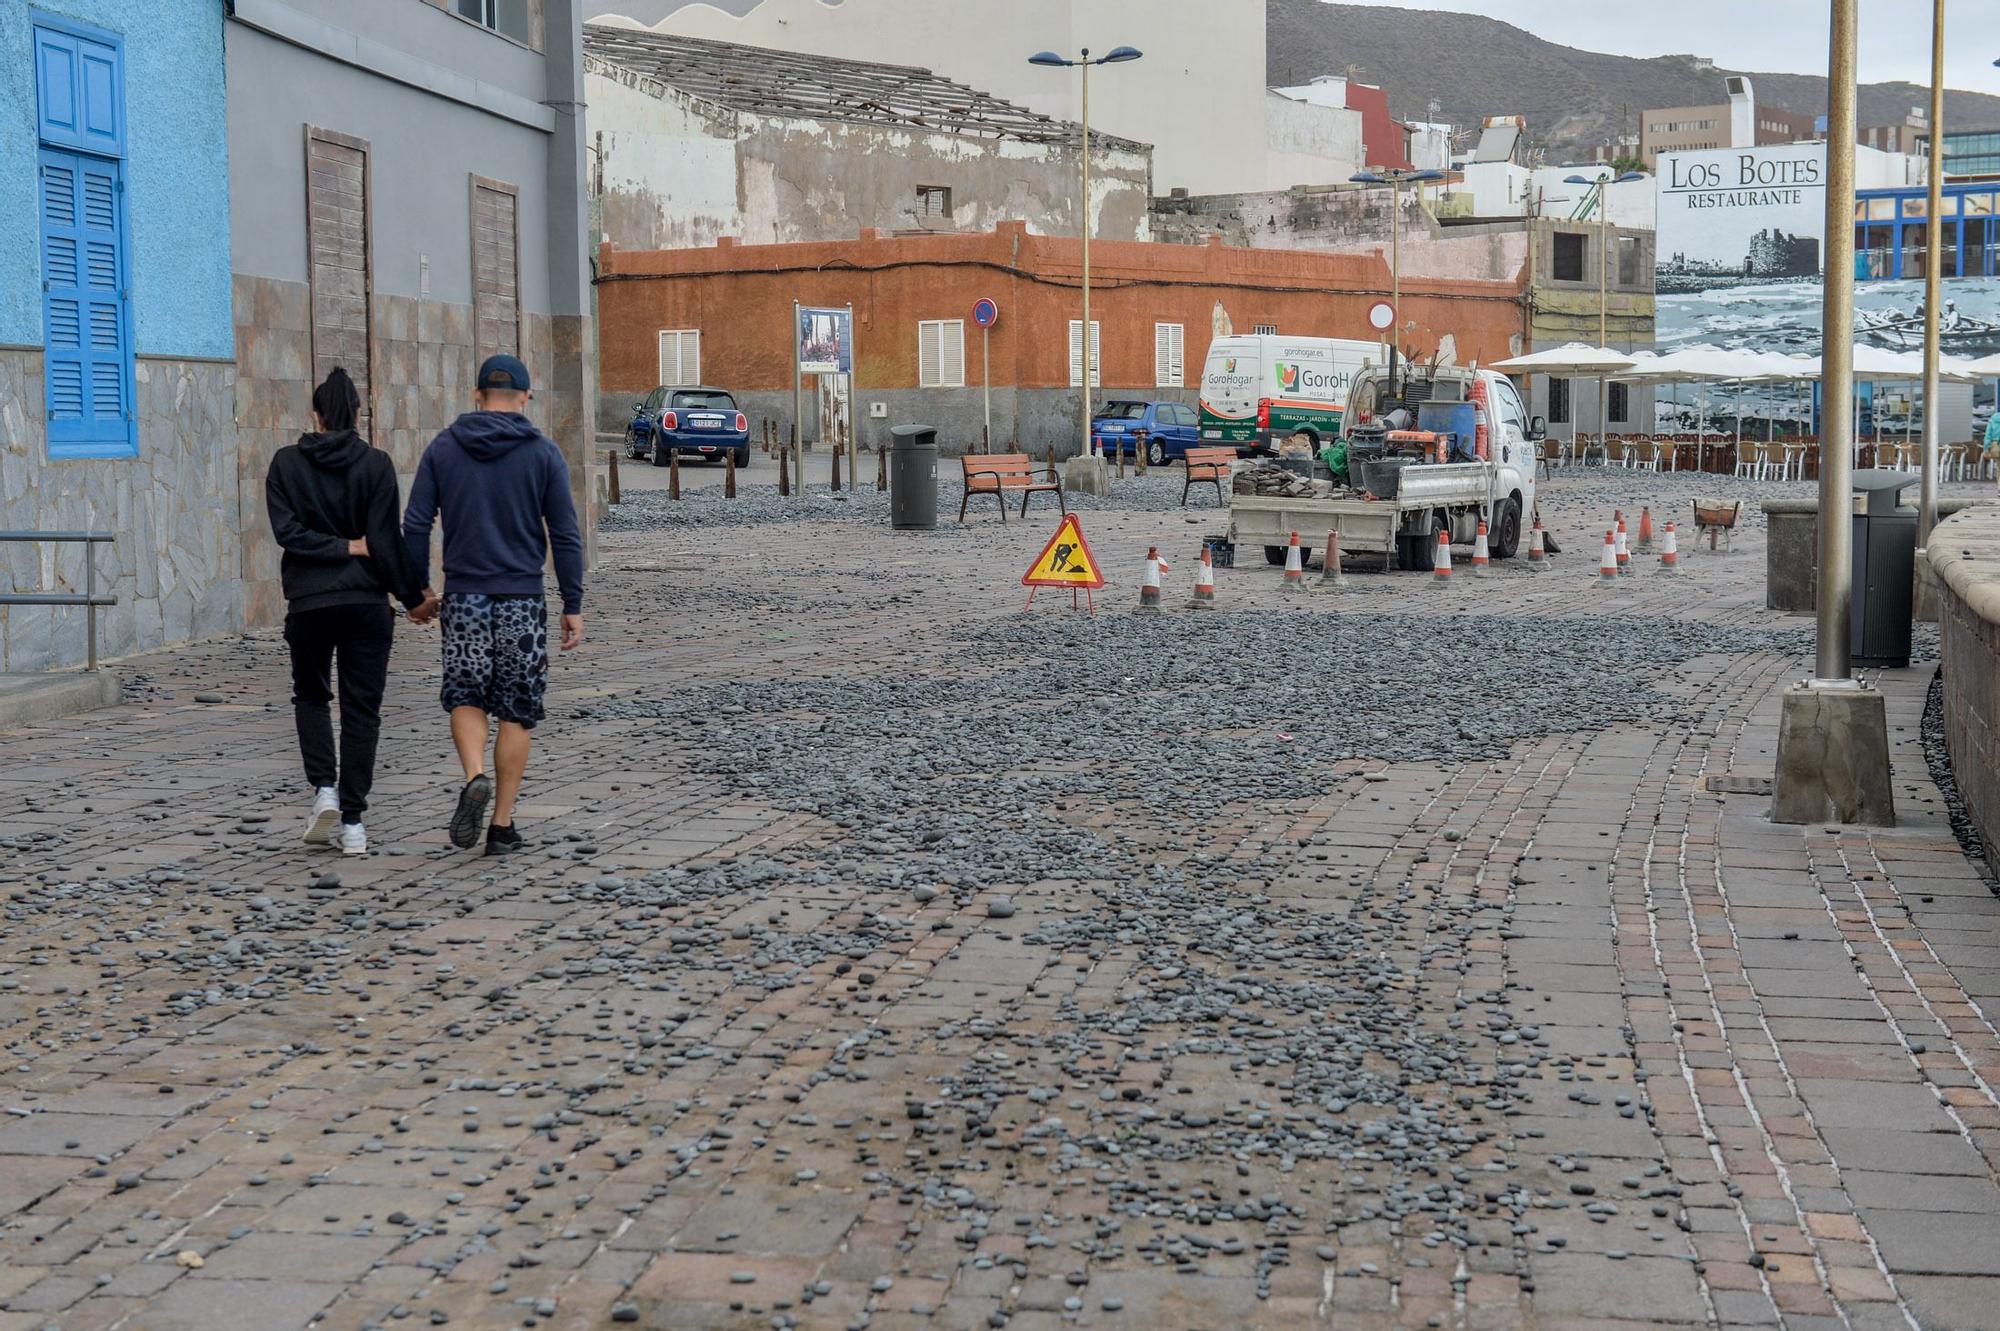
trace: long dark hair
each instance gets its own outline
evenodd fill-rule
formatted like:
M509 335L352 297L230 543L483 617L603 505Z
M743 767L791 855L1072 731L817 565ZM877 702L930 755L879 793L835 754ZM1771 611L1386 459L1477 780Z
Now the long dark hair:
M359 391L343 367L335 366L320 385L314 391L312 398L313 409L318 416L323 430L328 433L354 429L360 404Z

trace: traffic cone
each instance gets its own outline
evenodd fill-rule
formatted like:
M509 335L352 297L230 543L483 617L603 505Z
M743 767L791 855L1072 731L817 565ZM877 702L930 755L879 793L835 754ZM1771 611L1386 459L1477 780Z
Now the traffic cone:
M1622 576L1630 573L1630 556L1626 526L1621 514L1616 520L1614 550L1617 574Z
M1149 547L1142 574L1140 602L1137 613L1146 614L1161 614L1161 574L1166 567L1158 552L1157 547Z
M1615 531L1608 529L1605 535L1600 562L1599 576L1599 586L1607 586L1613 584L1617 580L1618 572Z
M1660 556L1660 571L1667 573L1678 573L1677 545L1675 524L1670 520L1665 526Z
M1197 609L1213 609L1215 604L1215 591L1212 556L1209 545L1204 542L1193 588L1191 606Z
M1451 559L1451 547L1447 530L1441 527L1437 534L1437 541L1434 562L1434 582L1448 581L1452 572Z
M1288 593L1300 593L1304 592L1303 579L1303 567L1298 535L1295 531L1291 533L1284 569L1284 581L1281 590Z
M1637 537L1637 551L1641 553L1651 553L1654 548L1654 535L1653 526L1649 506L1643 506Z
M1478 525L1472 559L1472 571L1474 576L1487 576L1489 571L1490 557L1487 524L1482 520Z
M1531 572L1542 572L1547 570L1549 566L1544 540L1544 530L1538 516L1534 520L1531 532L1531 538L1528 556L1528 566Z
M1338 529L1329 532L1323 555L1323 570L1319 585L1321 591L1346 587L1339 544Z

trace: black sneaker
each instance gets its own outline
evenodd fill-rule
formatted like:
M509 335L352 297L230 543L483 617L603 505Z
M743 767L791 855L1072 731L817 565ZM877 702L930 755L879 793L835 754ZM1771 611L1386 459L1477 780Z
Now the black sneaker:
M492 782L486 774L480 774L467 781L459 794L456 808L449 827L450 841L460 849L469 849L477 843L479 827L485 822L486 810L492 795Z
M488 828L485 851L486 855L506 855L521 849L527 844L512 825L504 826L493 825Z

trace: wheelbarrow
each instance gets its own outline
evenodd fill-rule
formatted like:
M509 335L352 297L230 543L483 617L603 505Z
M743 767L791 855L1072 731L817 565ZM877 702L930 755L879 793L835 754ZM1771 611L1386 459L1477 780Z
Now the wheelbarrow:
M1718 552L1718 540L1722 552L1731 552L1730 538L1740 514L1741 501L1698 496L1693 499L1694 517L1698 541L1701 534L1706 533L1711 553Z

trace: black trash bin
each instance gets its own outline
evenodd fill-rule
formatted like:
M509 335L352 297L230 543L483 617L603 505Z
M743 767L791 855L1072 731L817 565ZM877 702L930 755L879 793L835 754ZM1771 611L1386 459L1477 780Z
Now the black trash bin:
M892 527L896 529L934 529L937 524L937 475L938 449L936 428L922 425L905 425L893 427L890 460L890 503Z
M1850 655L1854 666L1906 668L1911 656L1913 587L1918 512L1897 502L1902 490L1919 482L1918 474L1889 469L1864 469L1853 472L1853 489L1866 498L1863 510L1852 517L1852 566Z

